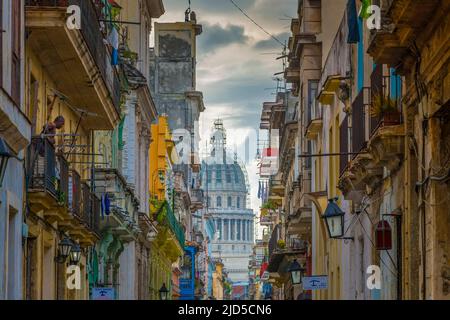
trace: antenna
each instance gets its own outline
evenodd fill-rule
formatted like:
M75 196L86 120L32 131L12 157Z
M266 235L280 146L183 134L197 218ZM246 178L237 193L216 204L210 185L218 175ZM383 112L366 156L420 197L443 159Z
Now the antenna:
M185 22L189 22L190 21L191 5L191 0L188 0L188 7L185 12Z

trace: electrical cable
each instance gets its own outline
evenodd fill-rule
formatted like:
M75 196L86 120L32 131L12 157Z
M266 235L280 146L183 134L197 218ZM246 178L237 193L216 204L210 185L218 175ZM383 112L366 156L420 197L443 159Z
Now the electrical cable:
M358 219L359 222L361 226L364 233L369 240L373 247L375 248L375 244L373 242L371 238L368 234L361 221ZM398 277L398 274L392 271L385 261L383 260L381 256L380 257L380 261L384 264L388 271L389 271L396 277Z
M241 8L236 4L234 0L229 0L238 10L254 24L259 28L265 33L271 37L271 38L277 42L284 48L287 46L281 41L269 32L263 27L259 24L253 19Z

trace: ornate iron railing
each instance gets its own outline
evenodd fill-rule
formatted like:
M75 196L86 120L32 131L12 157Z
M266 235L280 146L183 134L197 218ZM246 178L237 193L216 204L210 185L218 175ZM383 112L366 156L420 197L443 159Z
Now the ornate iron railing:
M54 145L47 139L39 137L33 137L30 149L30 170L29 168L30 180L29 189L33 191L39 191L48 193L57 199L57 187L56 155Z

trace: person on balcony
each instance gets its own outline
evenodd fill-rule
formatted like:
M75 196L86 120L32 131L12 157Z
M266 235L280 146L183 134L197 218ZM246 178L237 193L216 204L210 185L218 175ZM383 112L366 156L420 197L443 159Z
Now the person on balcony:
M44 127L41 133L42 134L46 136L50 143L54 146L56 142L56 137L55 139L56 132L57 130L61 130L64 126L65 124L65 120L63 116L59 115L60 116L57 116L53 122L48 122Z

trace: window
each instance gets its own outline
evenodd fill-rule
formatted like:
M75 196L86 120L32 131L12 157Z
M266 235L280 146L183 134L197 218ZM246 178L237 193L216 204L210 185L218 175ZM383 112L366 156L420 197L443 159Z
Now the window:
M222 174L221 167L219 166L217 166L216 171L216 183L222 183Z
M221 240L222 238L222 221L219 217L216 221L216 229L218 232L218 240Z
M308 125L310 121L319 118L319 115L317 114L315 109L316 105L316 98L318 91L318 81L314 80L308 82L308 99L307 118L307 122L306 124Z
M241 201L240 197L237 197L237 208L240 208L240 199Z
M231 223L230 226L231 224L230 231L231 235L230 236L230 240L235 240L235 219L231 219Z
M241 220L237 220L237 230L236 235L237 233L237 239L238 241L241 240Z
M208 184L212 183L212 171L207 169L209 168L208 167L206 168L207 172L207 182Z
M222 206L222 200L221 196L218 196L216 200L216 204L217 208L221 208Z
M224 219L224 240L229 240L229 219Z
M226 183L230 183L232 182L231 173L231 168L229 167L227 167L226 172Z
M235 183L239 183L240 179L239 178L239 173L237 169L236 168L235 166L234 168L235 182Z
M227 199L227 207L230 208L232 207L232 199L230 195Z
M207 207L210 207L211 205L211 198L209 195L207 198Z
M184 257L184 259L182 269L182 274L181 278L184 279L192 279L192 258L190 254L188 253L186 253Z
M20 107L20 96L21 84L20 69L21 47L21 1L12 1L12 57L11 92L11 96L15 103Z

